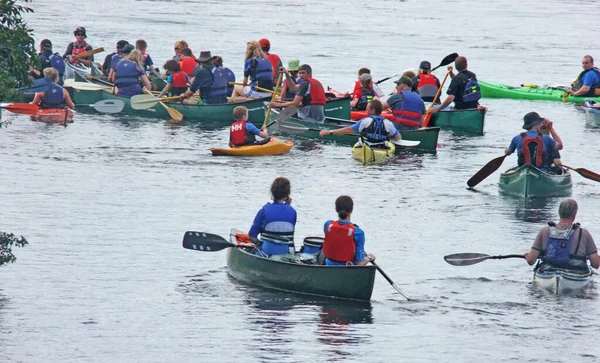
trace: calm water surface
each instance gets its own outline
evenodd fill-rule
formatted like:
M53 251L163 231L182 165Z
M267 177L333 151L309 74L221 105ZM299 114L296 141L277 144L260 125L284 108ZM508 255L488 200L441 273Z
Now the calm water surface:
M79 114L69 127L42 124L4 112L2 118L13 122L0 131L0 230L26 235L31 245L17 251L19 262L0 270L0 362L21 362L289 362L330 361L410 362L599 361L596 318L600 313L598 289L594 286L578 296L553 297L535 288L530 268L521 260L490 261L462 269L448 265L441 257L458 252L505 254L526 252L542 224L555 217L560 197L528 202L498 194L498 172L470 192L465 181L488 161L497 156L520 129L523 115L533 110L553 120L566 146L562 158L568 165L596 170L600 127L586 122L583 114L570 104L484 99L489 109L484 137L442 131L438 155L402 155L385 166L361 166L351 159L349 148L299 140L289 155L271 158L213 158L208 149L226 145L227 128L187 123L176 127L163 120ZM339 90L349 87L359 67L369 66L377 80L428 60L435 64L452 51L468 56L471 69L483 80L507 83L567 83L580 72L580 58L589 51L589 39L597 39L597 2L591 1L383 1L365 2L273 1L120 1L87 2L38 0L32 4L37 13L26 16L38 41L50 37L58 51L63 52L76 26L85 25L91 45L112 50L117 40L145 38L158 66L171 56L174 40L187 39L195 53L208 48L240 75L246 41L267 37L284 62L294 57L312 65L316 79ZM247 229L259 207L269 200L269 183L280 174L292 179L293 203L298 212L297 236L320 235L323 221L335 217L334 199L344 193L355 198L354 221L366 230L368 251L413 300L407 303L379 275L369 304L346 303L268 291L240 284L227 275L225 252L203 253L181 249L181 238L187 229L226 235L231 227ZM600 186L575 174L573 195L580 203L579 222L600 237ZM516 161L514 157L504 163L506 169ZM578 31L564 31L575 24Z

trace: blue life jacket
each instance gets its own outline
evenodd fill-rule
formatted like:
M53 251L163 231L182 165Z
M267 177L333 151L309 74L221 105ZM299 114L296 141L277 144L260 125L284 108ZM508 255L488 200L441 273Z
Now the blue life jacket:
M252 58L257 61L256 72L255 78L252 81L254 85L258 86L263 88L272 90L274 88L273 75L273 70L272 65L268 59L257 57Z
M261 228L260 237L262 244L261 248L263 252L269 255L291 253L294 249L294 236L296 217L296 212L290 205L281 203L269 203L263 206L264 214L264 220Z
M370 88L360 87L361 93L361 97L358 102L355 108L358 110L366 110L367 104L372 100L375 95L374 89Z
M62 87L56 84L52 84L46 89L45 94L41 101L41 108L47 109L52 108L64 108L66 105L64 98L64 93Z
M62 85L64 81L64 75L66 67L64 59L58 53L54 53L50 58L49 60L51 65L51 67L55 68L58 72L59 78L59 85Z
M366 128L362 130L362 135L365 136L370 143L381 143L389 139L389 135L387 131L384 126L384 122L385 118L381 116L377 116L373 115L375 116L370 116L373 120L370 125Z
M228 83L231 82L235 82L236 78L234 72L228 68L224 67L223 66L223 70L227 79L227 95L228 97L232 95L234 88L235 85L231 84Z
M54 53L39 53L38 56L42 66L41 70L43 71L46 67L47 68L51 67L50 59L53 54Z
M139 85L138 79L139 75L136 69L136 65L133 61L122 59L117 65L114 69L115 71L115 85L118 87L123 87L135 85Z
M580 73L575 82L576 88L578 89L582 87L583 85L583 79L586 73L591 72L595 72L598 77L599 80L600 80L600 70L596 67L593 68L588 70L586 70ZM590 87L589 91L585 94L582 96L596 96L596 89L600 88L600 81L597 82L591 86Z
M476 78L472 77L473 78L468 78L463 75L466 80L466 82L462 98L464 103L471 102L475 102L481 99L481 94L480 87Z
M551 264L560 266L568 264L575 229L577 229L579 225L575 224L566 231L559 231L555 226L553 222L549 229L549 235L547 241L547 245L543 261Z
M213 81L210 87L210 97L215 97L222 96L227 97L227 91L228 81L227 76L223 68L218 67L214 67L212 70Z
M392 109L393 118L392 122L397 122L407 126L418 128L420 125L420 119L423 114L423 102L420 96L416 93L404 90L406 91L402 91L403 98L403 102L395 104Z

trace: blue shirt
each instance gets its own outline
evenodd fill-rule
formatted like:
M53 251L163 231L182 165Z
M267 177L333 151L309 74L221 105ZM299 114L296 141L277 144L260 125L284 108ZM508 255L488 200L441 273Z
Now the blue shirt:
M255 135L259 135L261 131L256 126L249 122L246 122L245 127L246 125L246 130L254 134Z
M111 59L111 69L113 69L114 70L117 65L124 57L123 55L118 53L118 54L113 55Z
M260 209L256 215L248 235L252 237L257 237L259 233L266 232L289 232L293 233L295 227L297 215L295 210L291 205L284 203L279 203L267 203Z
M544 149L544 154L546 158L551 158L553 154L553 150L554 150L556 146L556 142L548 135L542 134L542 138ZM521 135L516 135L511 141L509 147L509 151L512 152L517 151L518 156L522 154L523 139ZM531 137L535 137L539 134L534 131L527 131L525 135Z
M171 74L169 74L167 78L167 83L172 84L173 80L173 78ZM190 82L189 81L189 77L186 73L186 81Z
M365 241L365 235L363 230L359 227L355 225L354 237L354 241L356 246L355 251L355 259L354 264L363 261L366 257L366 253L364 249ZM346 265L342 262L333 261L326 258L326 265ZM324 225L324 232L326 232L328 225L334 220L327 220ZM339 223L343 225L352 224L352 222L345 222L338 220Z
M598 87L599 84L600 86L600 78L599 78L597 73L593 70L587 72L584 76L582 81L584 86L593 87Z

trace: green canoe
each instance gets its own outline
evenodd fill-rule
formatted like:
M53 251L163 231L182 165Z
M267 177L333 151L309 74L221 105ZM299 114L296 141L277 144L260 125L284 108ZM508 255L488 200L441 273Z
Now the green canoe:
M472 109L456 110L454 109L438 112L432 115L431 122L431 126L439 127L442 129L448 129L472 132L480 134L483 134L485 116L487 112L487 108L483 106L478 107L480 108Z
M506 98L513 99L536 100L542 100L563 102L563 98L565 91L561 89L553 87L514 87L506 85L490 83L479 81L480 89L483 97L490 98ZM600 97L576 97L569 95L564 102L583 103L586 98L591 99L596 101L600 101Z
M319 132L324 129L327 130L332 130L354 125L355 121L344 119L327 117L324 123L303 120L296 118L292 118L279 124L274 123L279 111L275 110L271 114L269 124L273 123L269 130L269 132L273 132L278 131L283 134L291 135L295 135L310 139L331 141L346 145L354 145L358 139L358 135L349 134L320 137ZM431 127L426 129L416 130L401 130L402 139L421 142L417 147L397 147L396 152L406 149L413 151L432 153L436 153L439 131L440 127Z
M370 300L374 286L376 267L371 265L365 266L328 266L292 263L259 257L241 248L228 248L227 263L230 275L236 279L243 282L277 290L342 299L361 300L366 301ZM235 236L231 236L231 242L236 244Z
M513 167L500 175L499 187L502 192L512 195L525 198L536 197L544 197L567 196L571 194L572 186L572 181L571 174L566 170L562 175L548 174L531 165L527 164L520 167Z

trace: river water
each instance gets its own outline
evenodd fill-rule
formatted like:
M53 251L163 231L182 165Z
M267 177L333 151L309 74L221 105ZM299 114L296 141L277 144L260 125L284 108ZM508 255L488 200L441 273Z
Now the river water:
M3 111L3 120L12 122L0 131L0 230L26 235L31 245L17 250L18 262L0 269L0 362L251 362L364 361L551 362L600 360L596 318L600 312L597 286L575 296L553 297L538 289L532 281L532 270L521 260L489 261L468 267L446 265L442 256L460 252L506 254L527 252L539 228L556 216L560 198L525 201L498 194L498 172L477 186L476 191L466 190L466 180L501 151L520 130L523 114L534 110L553 121L566 146L562 154L565 164L598 171L597 157L600 129L571 104L489 99L485 135L478 137L442 130L438 155L403 155L383 166L361 166L350 158L350 149L335 145L298 141L290 154L276 158L211 158L209 148L226 145L227 129L190 123L174 126L165 121L116 116L79 114L69 127L41 124ZM541 84L567 83L581 71L580 62L597 30L596 1L399 1L348 2L296 1L123 1L81 2L62 0L36 0L27 19L38 41L48 37L62 53L78 25L86 26L90 44L111 50L118 39L147 39L150 53L161 68L177 39L186 39L196 54L208 48L240 75L246 41L269 37L273 50L285 61L295 57L312 66L316 78L340 91L349 87L361 66L370 67L376 80L429 60L434 65L452 51L468 56L470 68L482 80L511 84L535 82ZM412 300L407 302L379 275L370 304L360 304L303 297L240 284L228 276L224 252L204 253L181 249L181 238L187 229L227 235L230 228L248 229L257 210L269 199L269 185L277 175L291 178L293 203L298 212L297 236L320 235L324 220L335 217L334 198L345 193L355 199L354 221L366 231L368 251L376 254L378 263ZM573 197L580 203L579 221L595 235L600 235L600 186L574 173ZM517 162L513 156L505 161L504 169Z

